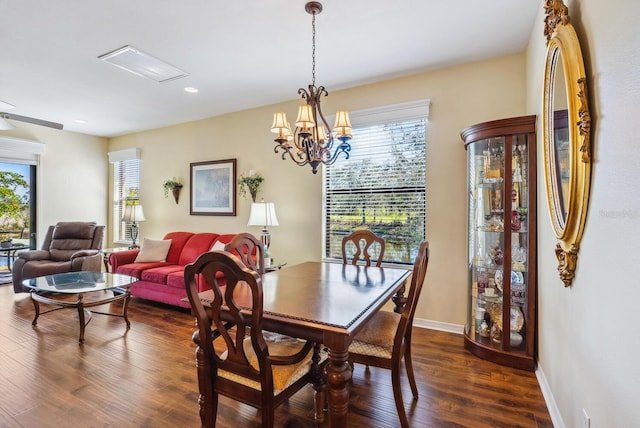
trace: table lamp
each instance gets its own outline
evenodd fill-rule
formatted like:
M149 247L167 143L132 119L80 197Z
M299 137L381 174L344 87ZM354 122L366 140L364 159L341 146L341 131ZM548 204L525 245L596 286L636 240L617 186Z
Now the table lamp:
M138 235L138 222L145 221L145 218L142 206L138 204L130 204L125 206L125 210L123 215L122 220L130 224L130 233L132 240L132 244L128 249L134 249L139 248L136 242Z
M247 225L250 226L262 226L263 228L261 234L261 240L264 246L265 254L268 253L268 248L270 244L270 234L268 228L270 226L277 226L279 225L275 209L275 204L270 202L264 202L264 200L259 203L252 203L250 215Z

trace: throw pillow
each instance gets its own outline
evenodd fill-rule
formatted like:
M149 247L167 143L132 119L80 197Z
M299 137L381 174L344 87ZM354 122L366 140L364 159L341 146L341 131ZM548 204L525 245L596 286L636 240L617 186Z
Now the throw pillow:
M210 252L211 251L220 250L224 250L226 245L226 244L219 241L216 241L211 248Z
M172 241L171 239L165 240L156 240L144 238L139 252L134 262L165 262Z

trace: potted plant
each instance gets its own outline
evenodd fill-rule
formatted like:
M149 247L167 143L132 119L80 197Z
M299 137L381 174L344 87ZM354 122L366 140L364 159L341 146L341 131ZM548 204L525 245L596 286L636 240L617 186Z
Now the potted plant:
M239 192L242 197L246 197L247 188L251 196L253 202L255 202L258 190L260 185L265 179L258 173L253 173L253 171L250 171L249 175L241 174L238 180Z
M181 182L177 178L173 177L172 179L167 180L163 183L164 193L164 198L168 197L169 191L171 191L174 197L176 204L178 203L179 199L179 193L183 186Z

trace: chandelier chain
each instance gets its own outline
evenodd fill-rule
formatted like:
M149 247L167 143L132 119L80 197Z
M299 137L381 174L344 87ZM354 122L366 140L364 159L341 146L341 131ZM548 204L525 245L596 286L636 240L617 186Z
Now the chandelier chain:
M315 60L316 54L316 29L315 22L316 18L316 14L315 11L312 15L312 84L315 88L315 83L316 77L315 73L316 59Z

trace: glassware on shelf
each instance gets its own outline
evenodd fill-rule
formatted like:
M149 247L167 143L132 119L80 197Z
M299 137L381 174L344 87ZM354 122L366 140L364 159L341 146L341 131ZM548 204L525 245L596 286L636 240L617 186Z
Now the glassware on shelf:
M486 230L491 231L496 231L500 232L504 231L504 223L502 219L498 216L496 215L492 215L486 223L485 226Z
M512 268L514 271L523 272L526 270L525 264L527 257L526 249L522 247L515 243L512 248Z
M503 252L502 247L499 241L497 241L494 247L491 248L490 253L492 260L493 263L498 266L502 266L504 262L504 256Z

